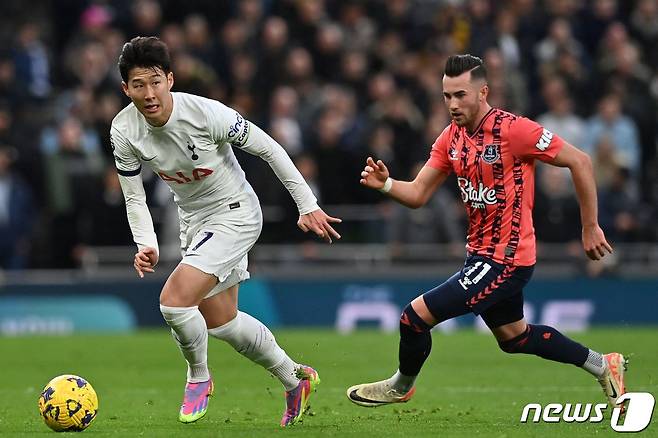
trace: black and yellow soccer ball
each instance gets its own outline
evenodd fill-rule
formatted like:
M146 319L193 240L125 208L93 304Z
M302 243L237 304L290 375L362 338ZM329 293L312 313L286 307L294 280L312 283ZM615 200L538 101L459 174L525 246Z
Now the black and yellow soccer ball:
M97 395L90 383L77 375L62 375L52 379L45 387L39 398L38 403L41 416L48 427L55 431L83 431L91 424L98 412L98 400Z

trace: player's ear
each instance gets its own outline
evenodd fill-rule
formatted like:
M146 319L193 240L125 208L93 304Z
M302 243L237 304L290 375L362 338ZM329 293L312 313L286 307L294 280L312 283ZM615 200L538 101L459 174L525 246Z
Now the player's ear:
M168 89L171 90L171 87L172 89L174 83L174 79L173 72L169 72L167 75Z
M480 89L480 100L482 101L486 101L487 99L488 94L489 90L488 86L485 82Z
M130 98L128 87L129 86L125 83L127 82L122 81L121 83L124 94Z

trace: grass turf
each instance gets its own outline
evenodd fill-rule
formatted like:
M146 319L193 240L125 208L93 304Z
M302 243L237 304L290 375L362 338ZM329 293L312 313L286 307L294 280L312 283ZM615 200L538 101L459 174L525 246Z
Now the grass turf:
M284 430L277 426L283 409L283 391L277 380L215 339L210 338L209 361L217 388L206 417L194 424L184 425L177 422L177 413L183 390L185 372L182 357L165 328L154 331L142 331L126 335L82 335L55 337L0 338L0 436L17 437L47 436L52 433L42 422L37 411L37 398L43 386L54 376L67 373L78 374L89 380L97 391L100 402L99 415L84 435L139 437L267 437L271 436L338 437L552 437L617 436L609 425L609 412L602 423L522 423L518 422L525 403L600 403L605 401L599 386L589 374L572 366L559 364L524 355L507 355L499 351L492 337L470 331L434 335L434 349L417 383L417 394L409 403L375 408L363 408L352 404L345 398L345 389L352 384L389 377L397 365L397 336L367 330L344 336L325 330L282 330L275 332L280 343L298 362L311 364L319 371L322 383L311 401L312 409L303 424ZM600 351L619 351L633 354L626 382L630 390L658 393L656 375L658 360L657 332L655 328L608 328L576 334L573 338ZM639 436L658 436L655 420Z

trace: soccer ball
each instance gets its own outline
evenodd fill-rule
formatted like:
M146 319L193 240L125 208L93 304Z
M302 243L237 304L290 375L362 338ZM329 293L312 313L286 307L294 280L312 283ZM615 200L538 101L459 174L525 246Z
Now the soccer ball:
M81 431L87 428L96 416L98 408L98 401L96 393L90 384L84 379L75 375L62 375L52 379L45 387L39 398L38 403L41 416L48 427L55 431Z

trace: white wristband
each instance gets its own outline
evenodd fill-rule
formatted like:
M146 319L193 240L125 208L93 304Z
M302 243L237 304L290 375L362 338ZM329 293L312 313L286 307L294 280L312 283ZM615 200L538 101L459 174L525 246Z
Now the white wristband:
M388 177L385 182L383 187L379 189L378 190L382 193L387 193L391 190L393 182L392 178Z

